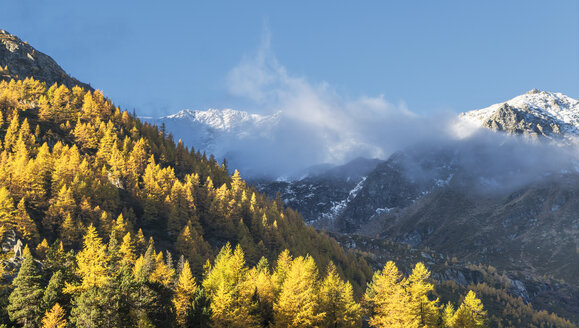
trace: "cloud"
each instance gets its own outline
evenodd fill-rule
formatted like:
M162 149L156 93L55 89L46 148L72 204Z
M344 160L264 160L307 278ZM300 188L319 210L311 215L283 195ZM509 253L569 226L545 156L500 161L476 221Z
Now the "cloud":
M267 113L281 112L282 117L279 126L269 140L262 141L235 145L247 153L255 153L251 157L266 161L269 167L278 168L291 168L295 171L321 163L341 164L356 157L385 158L393 152L427 137L431 138L443 132L442 121L446 119L446 115L440 116L441 124L433 125L430 120L412 113L404 104L395 105L387 101L383 95L362 97L351 99L341 95L327 82L313 82L304 77L292 75L276 58L271 48L271 35L266 28L259 48L255 54L244 58L228 75L227 82L229 90L233 95L247 99ZM247 161L241 166L254 168L259 165ZM263 159L255 154L268 153L267 159ZM239 161L236 155L234 163ZM269 172L275 174L281 172Z

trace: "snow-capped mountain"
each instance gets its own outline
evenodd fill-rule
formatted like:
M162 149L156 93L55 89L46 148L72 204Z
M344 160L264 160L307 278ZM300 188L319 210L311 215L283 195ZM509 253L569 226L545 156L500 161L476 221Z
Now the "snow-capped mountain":
M192 110L186 109L175 114L159 118L143 118L160 126L164 125L166 130L172 134L176 140L181 140L188 146L206 153L215 155L218 159L222 159L241 142L268 138L279 122L280 118L280 112L270 115L262 115L231 109L224 109Z
M496 131L503 131L513 134L522 134L552 138L567 138L579 135L579 101L563 94L543 91L535 89L507 101L489 106L489 107L460 114L460 119Z

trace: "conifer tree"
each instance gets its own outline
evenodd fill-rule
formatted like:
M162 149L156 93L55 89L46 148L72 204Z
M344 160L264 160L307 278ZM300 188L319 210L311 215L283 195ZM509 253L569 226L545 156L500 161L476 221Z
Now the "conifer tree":
M179 235L176 242L176 248L179 253L183 254L190 263L194 274L199 275L201 272L202 266L204 262L210 255L210 246L196 230L192 227L191 222L188 222Z
M452 305L449 301L444 307L442 315L442 320L444 327L448 328L452 328L455 326L454 319L455 310L453 305Z
M243 252L238 245L233 253L229 244L225 244L216 258L213 266L208 268L203 281L203 285L211 300L212 320L216 326L245 327L253 327L256 323L256 318L251 314L255 306L251 298L253 291L247 280L247 269L245 266L245 260Z
M419 262L415 266L411 274L408 278L407 292L409 297L407 306L409 311L410 316L414 317L418 322L418 327L433 327L437 325L440 316L439 312L438 299L434 300L430 300L428 297L434 288L432 284L428 282L430 276L430 272L426 268L423 263Z
M108 258L106 251L106 245L103 244L101 239L98 235L95 228L92 225L87 228L87 232L84 237L83 248L76 256L77 264L77 274L81 279L81 285L76 288L67 284L67 290L72 291L76 290L85 291L92 287L98 287L104 285L109 278L109 270L107 266Z
M17 205L16 214L16 226L20 234L25 240L29 240L36 243L40 237L37 228L36 224L31 218L28 213L26 209L25 203L25 199L23 197Z
M408 300L404 288L406 282L393 261L387 262L382 271L375 272L374 276L365 293L364 299L368 306L370 311L370 318L369 322L370 326L382 328L391 327L405 327L415 319L409 316L407 306Z
M319 294L320 301L318 313L326 313L325 317L320 327L334 328L343 327L360 327L362 322L362 311L360 305L355 302L353 296L353 289L350 283L342 281L339 276L336 267L331 261L327 268L327 274L320 287Z
M0 225L7 231L15 227L15 217L16 211L14 207L14 203L9 191L4 187L0 187Z
M119 249L119 252L121 256L121 261L127 265L131 265L135 262L136 258L135 249L134 244L133 244L130 232L127 232L123 238L122 242Z
M452 320L453 324L452 328L471 328L486 327L487 319L487 312L483 309L483 305L474 292L471 289L466 296L463 302L454 315Z
M186 327L187 312L191 310L191 308L194 294L198 288L195 280L191 272L190 267L188 262L186 261L180 274L173 299L173 303L176 310L177 322L180 327Z
M210 301L205 292L203 288L197 288L195 292L192 297L191 308L188 312L186 320L186 326L188 327L207 328L211 327L211 318L212 314Z
M170 287L173 281L175 275L175 271L166 264L163 258L163 253L159 251L155 258L155 268L151 274L149 278L151 282L157 282L168 288Z
M44 238L37 246L35 250L36 255L41 259L44 260L50 248L46 238Z
M40 275L37 274L36 264L32 256L26 256L21 266L17 276L13 282L14 289L9 297L9 304L7 308L11 320L15 321L24 327L36 327L42 315L41 305L42 299L42 290L40 284Z
M65 317L65 313L64 309L57 302L50 310L47 310L45 315L42 321L42 328L65 328L67 324Z
M273 321L273 306L275 299L275 288L270 271L269 264L266 258L262 257L258 263L257 266L250 270L248 281L253 282L254 294L254 298L256 298L258 305L259 316L261 320L261 326L268 327Z
M312 257L308 256L306 258L300 257L293 260L282 287L279 297L274 305L275 327L315 327L319 326L326 314L318 312L319 306L317 295L318 290L317 271L317 267Z
M60 301L62 302L62 289L64 286L64 280L62 271L58 269L51 277L47 286L44 291L42 299L42 308L46 311L50 310L56 304Z

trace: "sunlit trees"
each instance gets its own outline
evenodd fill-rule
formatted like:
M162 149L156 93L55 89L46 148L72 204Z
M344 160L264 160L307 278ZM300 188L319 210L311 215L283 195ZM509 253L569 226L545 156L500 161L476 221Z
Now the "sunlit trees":
M481 301L477 298L475 293L473 291L469 291L460 307L459 307L454 315L453 315L451 323L453 328L482 327L486 327L487 316L487 312L483 308Z
M333 328L360 327L362 323L362 310L360 305L354 301L353 289L350 283L342 280L339 276L335 264L329 263L326 276L321 283L319 291L319 313L325 313L321 327Z
M175 307L178 325L181 327L187 327L186 324L188 313L192 311L193 297L198 288L197 284L191 272L190 267L188 262L185 262L178 279L173 298L173 303Z
M245 260L243 251L238 245L233 252L228 244L222 248L213 265L206 270L203 286L211 301L212 319L213 323L217 326L240 327L251 327L255 325L256 319L251 313L255 305L252 301L252 296L253 292L247 279L247 274L248 270L245 266Z
M51 308L51 309L47 311L42 321L42 328L65 328L67 324L65 317L65 312L63 308L57 303Z
M318 287L317 276L318 274L316 265L312 257L308 256L306 257L299 257L293 260L282 285L279 297L274 305L274 315L276 327L314 327L319 326L326 314L317 312L319 306L317 297Z

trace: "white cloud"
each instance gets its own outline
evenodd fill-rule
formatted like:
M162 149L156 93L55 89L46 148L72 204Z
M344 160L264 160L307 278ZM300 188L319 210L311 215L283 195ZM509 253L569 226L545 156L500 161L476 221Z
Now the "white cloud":
M271 113L281 111L282 115L281 126L268 142L272 147L291 154L288 158L270 148L269 166L278 167L289 166L295 170L322 163L330 163L339 164L359 156L384 158L392 152L416 142L426 134L432 135L438 128L412 112L403 104L396 106L385 100L383 95L372 96L363 96L356 99L349 99L341 95L326 82L313 82L304 77L292 75L277 59L271 49L270 33L266 30L258 51L252 56L244 58L237 67L231 70L227 78L229 90L233 95L251 100L259 107L264 108ZM262 147L253 143L251 147ZM278 161L287 161L282 164Z

